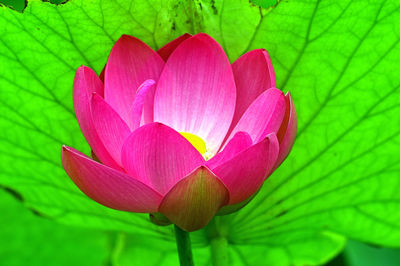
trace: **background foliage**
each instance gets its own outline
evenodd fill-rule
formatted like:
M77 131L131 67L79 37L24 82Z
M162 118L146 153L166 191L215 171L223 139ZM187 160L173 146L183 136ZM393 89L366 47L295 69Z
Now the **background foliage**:
M22 261L34 254L39 266L48 261L98 265L102 263L135 265L145 259L156 265L175 265L177 260L171 227L156 227L149 223L146 215L125 213L108 209L89 200L69 181L60 164L60 146L66 144L88 153L89 149L81 134L72 109L72 83L75 70L82 63L100 72L114 43L122 33L140 37L155 49L183 33L207 32L219 41L232 61L245 52L257 48L267 48L276 69L278 88L292 93L298 111L299 129L296 144L289 158L265 184L255 199L240 212L221 218L229 234L231 265L287 265L322 264L331 259L345 247L347 238L387 247L400 247L400 156L400 111L399 74L400 5L394 1L330 1L324 0L252 1L198 0L194 1L72 0L60 6L31 0L22 14L5 7L0 8L0 183L5 193L1 193L2 222L9 229L0 231L12 244L5 240L0 251L7 254L11 264L22 265ZM209 264L208 241L205 229L193 234L196 261L200 266ZM346 249L346 261L360 266L359 254L371 254L370 248L352 240ZM26 255L17 258L16 254L25 242ZM2 1L21 10L21 2ZM40 254L34 250L44 242L47 249ZM85 250L102 256L87 256ZM398 255L386 249L382 254Z

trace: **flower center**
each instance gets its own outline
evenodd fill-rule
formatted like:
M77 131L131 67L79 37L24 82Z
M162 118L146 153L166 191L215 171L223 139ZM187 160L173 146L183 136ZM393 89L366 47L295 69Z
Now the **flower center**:
M204 140L198 136L194 134L186 132L180 132L180 134L186 138L202 155L206 161L207 160L210 159L213 155L212 153L207 150L207 148L206 144Z

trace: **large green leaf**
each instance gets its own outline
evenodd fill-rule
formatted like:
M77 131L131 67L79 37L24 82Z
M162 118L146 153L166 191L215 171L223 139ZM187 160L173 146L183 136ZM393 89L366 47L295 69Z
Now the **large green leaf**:
M217 39L223 46L232 61L245 52L254 48L267 48L275 67L279 88L291 91L298 111L299 129L296 144L289 158L266 183L255 199L239 213L222 217L229 234L231 260L240 266L259 262L276 265L323 263L342 249L345 242L344 236L386 246L400 246L399 151L400 141L399 48L400 30L397 22L400 18L399 5L391 1L295 1L281 1L274 8L262 9L246 1L184 1L72 0L65 5L57 6L32 0L23 15L5 8L0 8L0 183L21 192L28 206L59 222L83 226L128 231L151 238L172 239L171 228L158 228L149 223L146 215L132 214L110 210L91 201L78 191L65 174L60 165L60 144L67 144L88 153L89 148L81 135L72 110L72 82L75 69L82 64L87 65L99 72L105 63L112 45L122 33L131 34L144 40L155 49L183 33L205 31ZM206 240L202 231L193 234L197 254L203 254Z
M294 1L280 6L262 21L249 47L268 47L277 68L278 87L292 91L300 120L296 144L290 157L265 185L263 190L247 209L236 216L241 225L237 228L245 242L260 241L282 233L296 232L305 228L317 230L324 229L354 238L377 244L392 246L400 246L400 196L398 192L400 185L399 172L400 124L399 61L400 28L396 22L400 19L399 5L391 1L375 3L360 1L350 1L336 4L320 1L306 3ZM290 26L284 27L281 22L285 19Z

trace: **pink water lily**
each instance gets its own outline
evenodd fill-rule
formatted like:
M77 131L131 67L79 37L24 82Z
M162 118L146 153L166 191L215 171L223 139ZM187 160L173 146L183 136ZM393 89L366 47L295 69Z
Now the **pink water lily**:
M114 44L103 74L99 78L91 68L83 66L76 71L73 94L75 111L80 127L94 154L92 159L72 148L63 145L62 162L65 170L76 185L89 197L101 204L114 209L132 212L161 213L173 223L187 231L194 231L206 225L221 208L241 204L258 191L265 180L286 158L294 142L297 125L295 109L289 93L285 95L275 87L275 76L269 56L265 50L257 49L244 54L231 65L221 46L208 35L202 33L193 36L186 34L171 42L156 52L137 38L124 35Z

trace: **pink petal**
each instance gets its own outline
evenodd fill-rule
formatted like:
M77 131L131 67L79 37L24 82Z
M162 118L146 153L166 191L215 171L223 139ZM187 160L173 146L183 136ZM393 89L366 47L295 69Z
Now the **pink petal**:
M162 198L160 194L141 182L121 172L96 162L73 148L63 146L62 151L62 163L64 168L68 175L79 188L83 192L90 198L103 205L114 209L133 212L155 212Z
M231 159L239 153L250 147L253 144L251 138L248 133L244 132L237 132L235 135L229 142L224 149L209 160L206 162L207 168L208 166L211 170L212 169L221 164Z
M73 93L73 97L75 113L82 132L90 146L101 162L116 169L120 169L119 165L114 160L107 151L94 128L93 120L91 114L91 109L90 98L93 92L103 95L103 85L99 78L94 71L87 67L81 66L77 70L74 82Z
M277 133L280 127L285 113L285 98L283 93L279 90L275 88L271 88L261 94L249 107L243 115L236 126L233 130L228 140L233 137L236 132L243 131L248 133L251 137L254 143L255 143L265 138L265 136L272 132Z
M157 86L154 104L154 121L162 122L180 132L186 132L194 134L206 141L207 146L211 152L216 152L224 138L232 120L236 98L236 91L231 67L227 58L224 52L217 42L205 34L198 34L182 42L170 56L164 68Z
M245 200L259 190L265 179L270 172L277 158L279 150L279 144L275 134L272 133L263 140L240 153L230 160L210 170L220 178L228 189L230 194L230 205L239 203Z
M151 123L143 126L132 132L124 144L122 150L122 163L127 172L133 176L137 177L142 182L152 187L163 195L181 179L199 166L204 164L204 160L201 154L180 134L171 128L160 123Z
M168 43L158 50L157 53L162 57L164 61L168 61L167 60L174 50L185 40L193 36L192 35L187 33L186 33Z
M106 66L105 75L105 99L120 115L127 123L130 127L132 126L131 109L138 88L145 80L150 79L157 81L164 65L164 62L160 56L148 46L138 39L124 34L116 43L112 49L109 59ZM150 106L146 106L144 111L145 115L152 117L153 108L150 101Z
M138 89L132 108L132 130L134 130L140 126L140 123L142 119L142 115L145 102L147 98L151 94L153 94L153 100L154 98L154 89L155 81L150 79L144 82ZM153 121L148 121L151 122Z
M92 114L94 126L102 142L110 154L119 165L121 165L121 154L122 146L125 140L129 135L131 131L124 121L121 118L105 100L98 95L94 94L91 101L92 109Z
M178 182L164 197L160 205L159 210L164 215L172 222L184 230L189 232L197 230L207 225L212 218L222 206L226 204L229 200L229 194L226 188L222 182L205 167L201 166L189 175Z
M231 126L231 131L247 109L258 96L266 90L276 86L275 73L268 53L263 49L257 49L246 53L236 60L232 65L237 90L236 107Z
M104 85L104 79L105 73L106 65L105 65L102 70L99 76L100 79L103 83ZM104 92L101 96L104 98Z
M282 125L278 132L277 136L280 143L280 149L279 153L278 158L274 167L277 168L286 158L291 150L294 143L297 131L297 117L295 107L290 93L287 93L285 97L286 101L286 109L285 116L283 120Z

